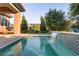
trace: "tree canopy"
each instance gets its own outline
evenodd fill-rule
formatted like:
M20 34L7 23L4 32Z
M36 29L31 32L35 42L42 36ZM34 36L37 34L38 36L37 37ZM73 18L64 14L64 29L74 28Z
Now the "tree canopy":
M61 11L63 10L50 9L49 10L46 14L45 16L46 20L47 26L49 26L50 30L59 31L65 30L65 29L67 25L67 23L65 19L65 12Z
M70 15L73 16L79 15L79 3L71 3L70 6Z

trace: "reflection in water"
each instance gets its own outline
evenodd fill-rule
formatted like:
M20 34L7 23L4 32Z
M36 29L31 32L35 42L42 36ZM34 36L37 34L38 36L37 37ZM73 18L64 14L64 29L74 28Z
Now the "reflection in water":
M49 40L50 42L49 37L41 37L40 40L40 47L43 53L43 55L51 56L55 55L53 56L57 56L57 54L53 49L50 43L49 44Z
M50 43L48 42L51 41L49 40L49 37L45 37L43 36L43 37L35 37L35 38L32 38L32 40L29 40L28 38L26 39L26 38L24 38L16 42L15 42L12 44L0 50L0 55L3 55L4 56L6 55L6 56L12 56L15 55L16 57L17 55L24 55L25 56L25 55L31 55L31 56L34 55L35 57L36 55L47 55L48 56L56 55L57 56L57 53L53 49ZM40 38L38 39L38 38ZM40 39L40 41L39 40ZM41 44L39 45L39 44ZM34 39L35 39L35 40ZM28 40L28 41L27 40ZM27 43L28 42L28 43Z
M23 51L27 43L27 39L25 38L21 41L22 45L22 49Z
M44 48L47 43L48 45L48 42L49 38L47 37L40 37L40 49L43 49Z
M14 46L14 55L16 56L21 54L21 51L23 51L26 45L27 41L26 37L25 39L24 37L21 42L20 42Z
M5 47L1 49L0 49L0 56L12 55L11 56L15 55L15 56L17 56L21 54L21 52L25 47L27 42L27 39L24 38L25 39L19 40L19 41L15 42L8 46ZM19 41L20 41L20 42ZM19 42L19 43L18 42Z
M21 42L20 42L13 47L13 52L14 50L13 54L16 56L20 55L20 52L22 48Z
M52 44L47 44L45 47L45 55L50 56L58 56L58 55L54 50L51 45Z
M40 38L40 49L43 49L44 45L44 39Z
M0 56L4 56L11 55L11 56L15 55L19 55L19 51L21 50L21 43L17 43L22 40L21 39L17 41L1 49L0 50Z
M6 46L4 49L0 49L0 56L5 56L10 53L7 52L10 51L11 51L10 45L7 49Z

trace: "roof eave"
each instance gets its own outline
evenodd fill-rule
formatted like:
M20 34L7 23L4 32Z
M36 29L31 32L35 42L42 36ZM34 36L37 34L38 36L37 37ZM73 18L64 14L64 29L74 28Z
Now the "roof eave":
M0 15L6 16L6 17L10 18L14 17L12 15L4 14L5 13L0 13Z
M21 3L12 3L20 12L24 12L25 10L25 9Z

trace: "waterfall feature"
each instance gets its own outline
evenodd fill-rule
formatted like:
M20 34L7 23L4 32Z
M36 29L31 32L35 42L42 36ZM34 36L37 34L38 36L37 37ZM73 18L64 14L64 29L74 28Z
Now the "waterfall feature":
M79 53L79 33L77 36L74 32L74 34L70 32L52 32L51 37L52 42L51 40L51 42L54 49L59 55L67 55L65 56L69 55L67 56L72 55L78 55Z
M49 39L52 39L51 43L54 43L58 34L58 32L54 32L51 34L51 38Z

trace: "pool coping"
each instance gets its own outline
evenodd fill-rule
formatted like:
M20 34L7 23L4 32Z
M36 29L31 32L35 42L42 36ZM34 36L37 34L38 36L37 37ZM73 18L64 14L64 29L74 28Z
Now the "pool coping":
M73 32L61 31L51 31L51 33L55 32L53 33L65 34L77 35L79 35L79 32Z
M28 35L34 37L39 36L51 36L51 34L30 34Z

